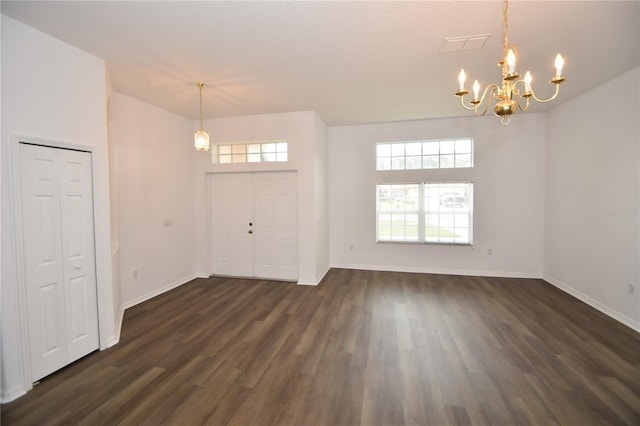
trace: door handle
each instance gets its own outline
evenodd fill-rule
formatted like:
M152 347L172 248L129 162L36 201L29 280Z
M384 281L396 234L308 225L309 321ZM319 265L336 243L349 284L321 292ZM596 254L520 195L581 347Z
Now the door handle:
M82 269L81 268L81 266L79 265L75 265L75 269L78 270Z
M249 230L248 232L249 234L253 234L253 230Z

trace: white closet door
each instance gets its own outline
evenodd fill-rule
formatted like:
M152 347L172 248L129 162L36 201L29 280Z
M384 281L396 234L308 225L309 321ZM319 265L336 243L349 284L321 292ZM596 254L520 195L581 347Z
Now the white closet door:
M212 274L219 275L295 280L298 276L297 235L297 181L295 172L212 174L210 180L210 214L212 226L211 244L212 250Z
M66 308L66 320L69 351L69 362L74 361L99 348L97 306L97 291L96 284L94 230L91 154L84 152L61 150L61 181L62 238Z
M32 145L20 144L21 166L21 185L24 262L28 314L32 377L36 381L98 348L98 333L91 175L91 154Z
M21 168L22 210L26 291L28 302L29 333L32 373L34 382L67 364L67 357L64 278L63 273L61 221L60 215L59 154L56 150L21 144Z

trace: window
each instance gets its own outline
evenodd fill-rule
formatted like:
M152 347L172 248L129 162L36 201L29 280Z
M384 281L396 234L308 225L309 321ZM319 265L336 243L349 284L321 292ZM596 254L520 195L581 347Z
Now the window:
M461 183L418 183L396 184L377 184L377 242L404 242L427 243L472 244L472 212L473 184L469 182Z
M424 183L424 220L425 226L424 241L432 243L472 244L472 198L473 183Z
M420 184L391 184L389 185L378 185L377 189L378 235L378 241L419 241L420 191Z
M281 141L274 141L272 142L237 144L221 144L217 145L217 151L213 152L213 161L221 164L238 163L276 162L284 162L288 161L288 143Z
M449 168L466 168L473 167L473 139L453 139L451 140L419 141L406 142L378 143L376 147L376 170L403 170Z

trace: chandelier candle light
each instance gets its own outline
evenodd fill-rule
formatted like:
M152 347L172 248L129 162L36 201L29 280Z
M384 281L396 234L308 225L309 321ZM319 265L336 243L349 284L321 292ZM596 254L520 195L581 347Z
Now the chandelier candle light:
M203 119L202 114L202 90L206 85L203 83L196 83L199 89L200 97L200 130L196 131L194 136L195 142L195 149L198 151L208 151L210 146L209 141L209 133L204 130L202 124Z
M509 116L518 110L527 111L531 98L541 103L546 103L555 99L559 92L559 86L565 79L562 73L564 61L561 55L557 54L555 61L556 72L550 83L555 84L555 92L549 99L538 99L531 85L532 75L528 70L525 74L524 79L519 79L520 75L516 71L516 55L513 48L509 48L507 40L508 30L508 0L504 0L504 14L503 59L497 64L502 70L502 85L493 84L487 85L480 98L480 84L476 79L473 84L473 98L469 101L470 105L465 104L464 96L469 93L465 88L466 75L463 68L458 75L459 88L454 95L460 97L462 106L480 116L485 115L491 103L490 99L495 99L494 114L501 118L501 123L505 125L509 123ZM487 100L484 109L479 108Z

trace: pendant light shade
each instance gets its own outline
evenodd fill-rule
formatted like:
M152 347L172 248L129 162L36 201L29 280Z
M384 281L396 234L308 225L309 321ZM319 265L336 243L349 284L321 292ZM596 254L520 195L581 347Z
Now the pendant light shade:
M209 133L203 130L202 121L202 90L205 86L205 83L196 83L199 88L200 106L200 130L197 130L194 135L194 146L197 151L208 151L210 146L209 139Z
M201 129L197 131L196 130L194 140L195 138L195 149L199 151L208 151L210 146L209 139L209 133L204 130Z

